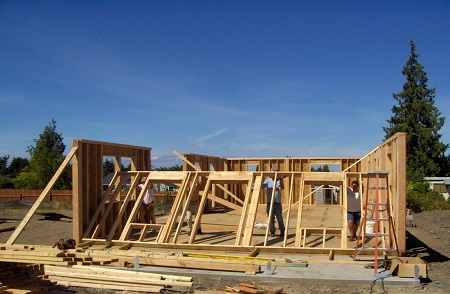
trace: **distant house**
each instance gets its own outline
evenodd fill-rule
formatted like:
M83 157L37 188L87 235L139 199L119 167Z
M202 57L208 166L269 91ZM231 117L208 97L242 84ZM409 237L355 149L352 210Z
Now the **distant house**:
M441 193L444 196L447 201L449 197L450 187L450 177L425 177L424 179L429 182L431 190Z
M172 184L168 184L158 183L155 188L157 192L164 192L168 191L172 192L177 192L179 189L180 188L176 185Z

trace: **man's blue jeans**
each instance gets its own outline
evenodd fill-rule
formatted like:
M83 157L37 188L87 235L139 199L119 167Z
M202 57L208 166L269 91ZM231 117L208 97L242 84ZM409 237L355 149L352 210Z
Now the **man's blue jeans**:
M276 229L275 228L274 222L276 217L280 231L283 232L285 231L285 228L282 215L282 204L280 203L273 203L273 212L271 218L269 222L269 228L271 233L274 234ZM266 209L267 215L269 215L270 209L270 203L267 203Z

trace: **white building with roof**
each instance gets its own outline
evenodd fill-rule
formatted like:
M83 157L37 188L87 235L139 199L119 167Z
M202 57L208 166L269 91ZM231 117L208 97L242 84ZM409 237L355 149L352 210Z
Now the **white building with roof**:
M424 179L429 182L431 190L441 193L444 196L447 201L449 197L450 185L450 177L425 177Z

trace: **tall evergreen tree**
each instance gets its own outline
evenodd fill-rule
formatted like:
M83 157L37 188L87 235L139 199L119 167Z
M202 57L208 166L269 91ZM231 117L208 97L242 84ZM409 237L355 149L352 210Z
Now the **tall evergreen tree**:
M399 104L392 107L393 116L388 120L389 126L382 129L386 132L385 140L398 132L407 132L407 173L408 179L420 179L426 176L441 176L446 174L445 166L448 166L448 157L444 154L450 145L441 142L441 134L438 133L443 126L445 121L445 117L441 117L440 111L434 106L435 98L435 88L428 88L428 80L424 67L418 61L419 56L416 52L416 46L411 39L410 44L411 49L409 58L401 73L406 77L406 81L403 86L403 91L393 95L393 97Z

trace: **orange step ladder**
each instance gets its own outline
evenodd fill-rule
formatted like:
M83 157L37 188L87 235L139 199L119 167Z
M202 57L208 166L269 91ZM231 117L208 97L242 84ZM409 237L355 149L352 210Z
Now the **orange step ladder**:
M379 253L383 253L383 261L388 253L395 253L399 255L398 247L392 215L392 210L389 192L388 176L388 172L384 171L369 171L367 174L367 183L365 188L365 192L364 206L361 224L357 240L353 258L355 260L357 255L366 252L373 252L374 256L374 272L376 275L378 267ZM373 222L373 232L367 230L367 221ZM373 237L374 243L373 247L368 247L367 244Z

